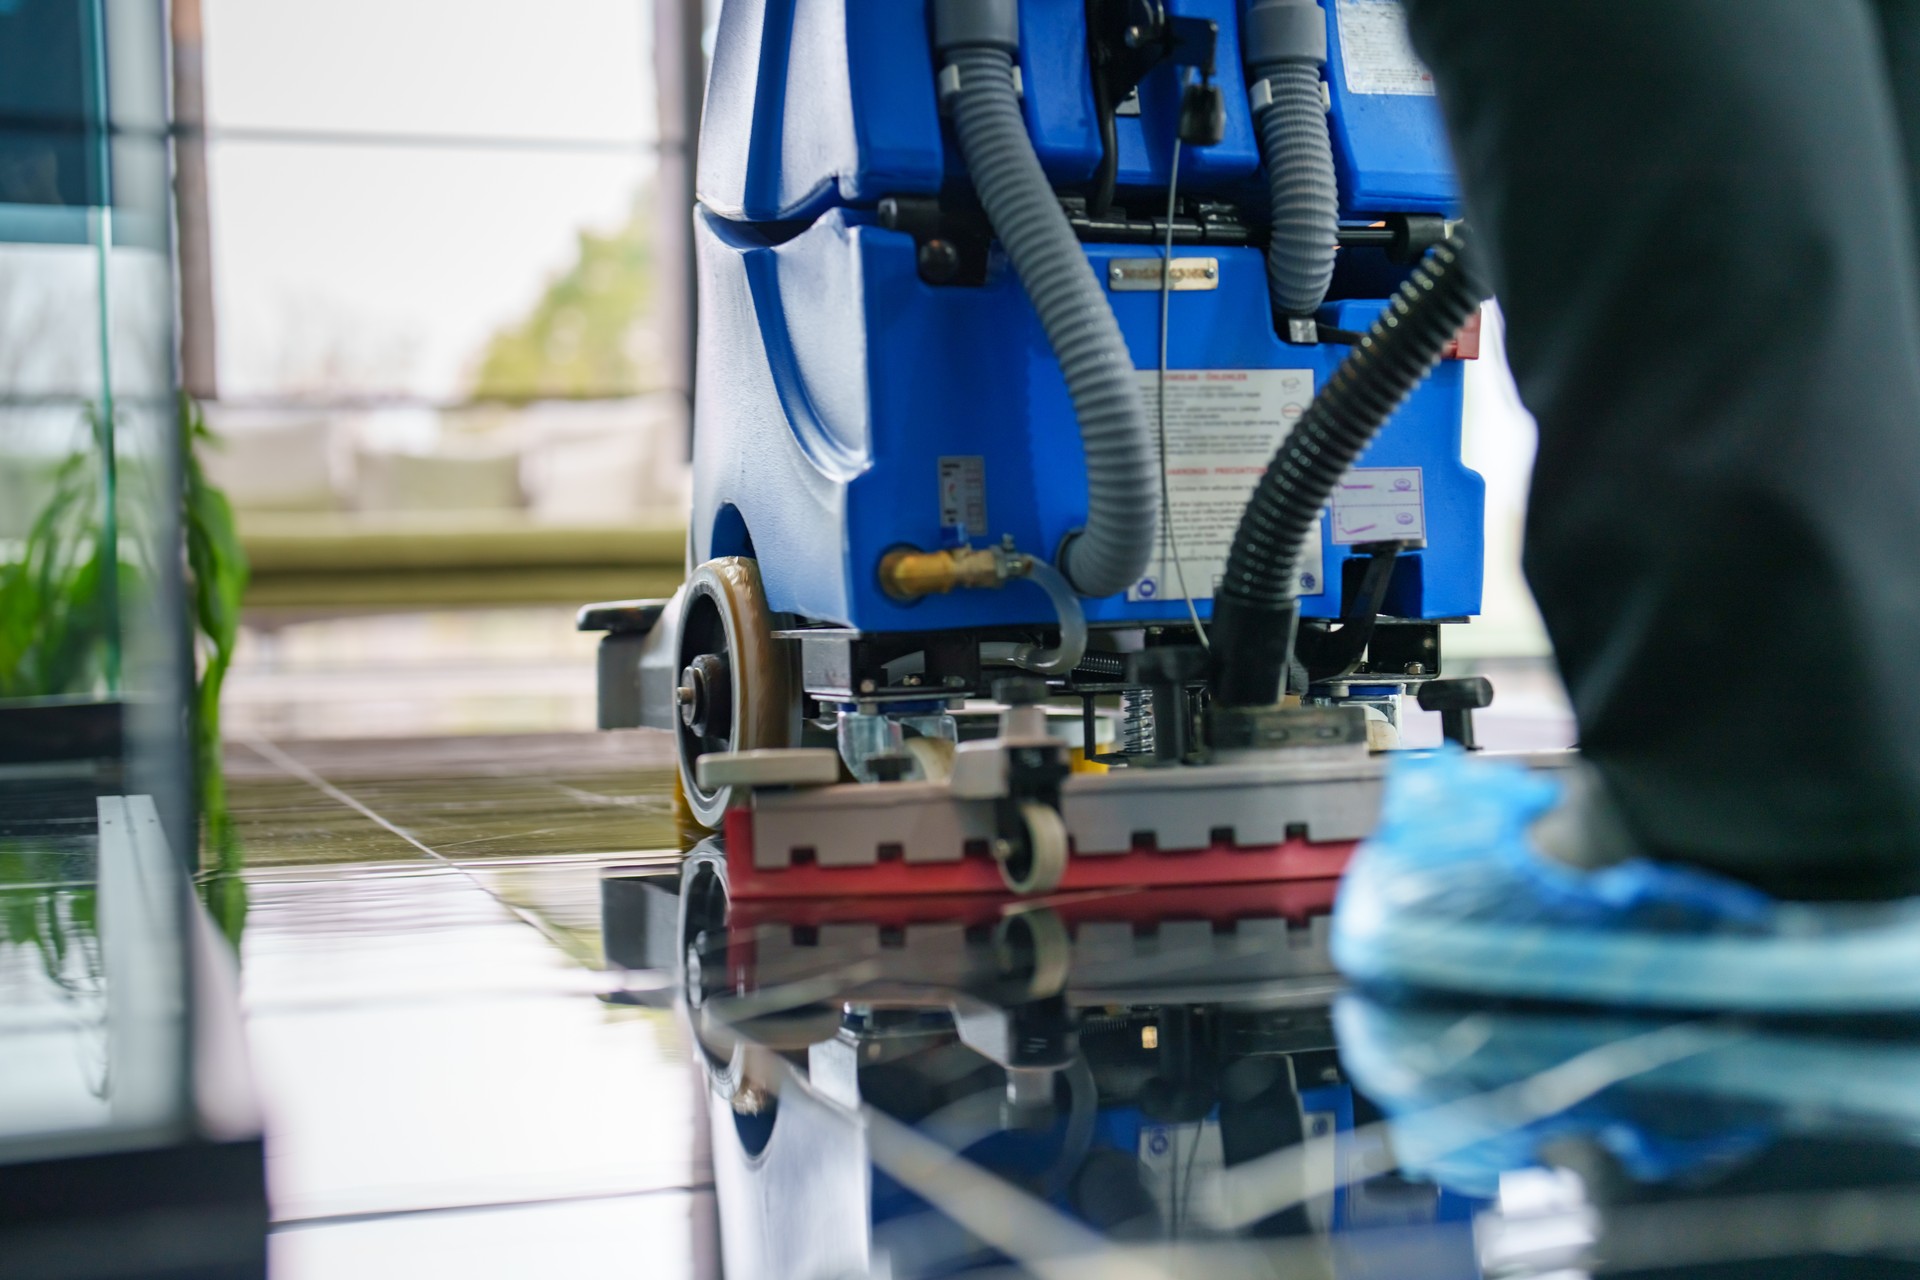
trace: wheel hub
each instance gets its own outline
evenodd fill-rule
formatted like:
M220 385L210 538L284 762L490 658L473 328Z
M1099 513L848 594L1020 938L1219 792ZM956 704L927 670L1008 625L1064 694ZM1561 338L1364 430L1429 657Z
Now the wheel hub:
M733 715L732 676L730 664L725 655L708 653L696 657L683 671L678 693L682 723L702 738L726 738L730 736Z

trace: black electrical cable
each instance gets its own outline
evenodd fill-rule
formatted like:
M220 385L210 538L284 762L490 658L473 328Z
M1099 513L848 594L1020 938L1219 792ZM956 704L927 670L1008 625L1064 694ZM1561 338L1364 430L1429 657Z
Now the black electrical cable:
M1097 75L1093 79L1102 151L1093 191L1087 202L1087 215L1092 218L1103 218L1112 208L1117 190L1118 152L1116 105L1110 101L1104 77Z
M1464 224L1451 239L1431 249L1306 410L1276 454L1241 519L1215 599L1212 691L1217 703L1227 706L1267 706L1278 701L1291 660L1298 617L1298 561L1308 536L1317 536L1319 518L1337 483L1393 413L1439 360L1446 346L1488 295L1473 264L1473 247Z
M1296 654L1305 669L1309 683L1331 680L1347 674L1358 664L1374 632L1393 574L1401 544L1388 542L1373 548L1357 589L1349 597L1338 630L1301 631L1296 638Z

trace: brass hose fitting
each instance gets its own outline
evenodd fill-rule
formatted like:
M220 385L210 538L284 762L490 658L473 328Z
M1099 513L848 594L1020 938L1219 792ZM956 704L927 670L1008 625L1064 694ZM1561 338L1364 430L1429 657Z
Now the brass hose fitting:
M934 594L946 594L957 588L998 588L1013 577L1023 576L1024 557L1009 554L1002 548L961 548L929 552L900 548L889 552L882 558L878 571L879 582L888 596L898 601L910 601Z
M1055 608L1060 628L1060 644L1050 650L1028 642L993 642L982 647L983 660L990 650L1004 650L995 660L1046 676L1063 676L1072 672L1084 657L1088 642L1088 630L1083 610L1070 582L1061 571L1044 561L1020 551L1010 535L997 547L983 549L959 548L926 553L906 546L884 554L876 574L885 594L897 601L908 602L959 588L1000 588L1010 581L1023 578L1041 588Z

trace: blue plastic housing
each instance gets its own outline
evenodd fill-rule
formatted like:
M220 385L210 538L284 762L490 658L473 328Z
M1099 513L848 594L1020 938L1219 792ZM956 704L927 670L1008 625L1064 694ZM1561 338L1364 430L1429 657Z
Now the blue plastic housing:
M965 178L939 113L927 5L921 0L726 0L719 22L703 127L696 221L700 297L692 558L755 554L773 608L806 618L880 632L1049 623L1053 608L1030 583L900 604L881 593L875 569L889 549L949 545L938 498L941 458L982 459L988 527L970 530L976 544L1011 534L1021 549L1049 557L1086 516L1086 474L1075 414L1032 306L997 248L985 286L930 286L918 277L913 239L875 225L873 207L884 196L934 195ZM1447 618L1477 614L1481 599L1484 483L1460 462L1462 369L1444 363L1391 421L1360 466L1421 468L1428 547L1399 564L1385 609L1398 617ZM1328 0L1332 120L1342 195L1366 212L1450 209L1453 187L1432 99L1346 93L1334 0ZM1260 249L1204 248L1179 252L1219 260L1218 288L1172 294L1169 363L1174 370L1306 370L1320 386L1348 349L1285 345L1275 334ZM1020 0L1023 106L1043 167L1066 190L1091 179L1101 154L1086 55L1085 0ZM1219 23L1217 70L1228 114L1222 143L1183 151L1181 192L1235 202L1263 217L1265 190L1240 61L1240 0L1173 0L1174 11ZM1173 67L1163 66L1139 87L1140 114L1117 118L1120 188L1164 197L1179 95ZM1157 365L1160 297L1152 291L1108 294L1138 369ZM1306 617L1338 616L1349 550L1334 544L1322 519L1322 573L1302 593ZM1172 598L1087 601L1094 624L1184 619L1185 603ZM1338 326L1364 330L1383 304L1376 297L1333 304ZM1151 246L1086 244L1097 279L1112 259L1157 257Z
M1444 128L1433 97L1422 94L1356 93L1350 87L1347 54L1341 43L1339 7L1391 4L1397 10L1399 0L1325 0L1329 27L1329 62L1327 73L1336 168L1343 218L1360 219L1396 212L1456 213L1459 205L1458 189Z
M918 277L913 239L835 209L789 240L770 245L749 229L701 211L697 216L701 300L694 470L694 558L756 554L773 608L866 630L901 631L1047 622L1052 610L1041 592L1025 584L898 604L880 592L878 560L894 546L943 546L938 484L941 457L984 458L989 537L1012 534L1021 548L1048 554L1086 518L1085 463L1066 386L1020 283L1002 260L983 287L931 287ZM1388 610L1401 616L1454 617L1477 613L1481 592L1483 481L1460 462L1461 366L1445 362L1388 425L1360 465L1423 468L1429 548L1406 557ZM1268 318L1264 255L1255 249L1213 250L1221 271L1217 290L1172 294L1168 364L1174 369L1306 369L1321 383L1346 354L1345 347L1292 347L1279 341ZM1160 297L1143 291L1108 295L1139 369L1156 367ZM1186 610L1179 600L1137 601L1118 596L1086 603L1091 622L1178 619ZM1337 616L1345 547L1335 547L1323 519L1325 583L1302 603L1309 617ZM1141 257L1138 246L1087 245L1097 277L1114 257ZM1349 301L1338 308L1342 325L1365 328L1381 304Z
M885 196L932 195L965 171L940 119L927 6L912 0L729 0L722 9L709 81L697 180L700 204L725 219L756 222L805 222L833 206L869 207ZM1344 215L1450 211L1457 201L1444 135L1432 98L1349 93L1335 11L1329 7L1331 120ZM1023 106L1037 152L1051 180L1063 187L1090 182L1102 154L1087 62L1084 0L1024 0L1020 7ZM1189 194L1241 201L1264 213L1265 196L1239 41L1240 0L1176 0L1174 11L1220 24L1215 73L1226 104L1226 134L1216 147L1184 149L1180 184ZM1116 119L1119 188L1165 191L1180 90L1171 64L1150 72L1139 88L1140 113Z

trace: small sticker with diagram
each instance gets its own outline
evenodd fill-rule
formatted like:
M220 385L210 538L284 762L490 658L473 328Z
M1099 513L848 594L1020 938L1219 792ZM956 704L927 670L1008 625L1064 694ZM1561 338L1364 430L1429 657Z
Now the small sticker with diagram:
M1332 502L1332 542L1336 545L1353 545L1387 541L1424 543L1426 536L1422 468L1354 468L1341 480Z

